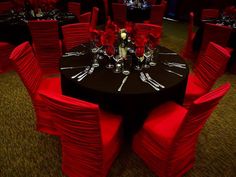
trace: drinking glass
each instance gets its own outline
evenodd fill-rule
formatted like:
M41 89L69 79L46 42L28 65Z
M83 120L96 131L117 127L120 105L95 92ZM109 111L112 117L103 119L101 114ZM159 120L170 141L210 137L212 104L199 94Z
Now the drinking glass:
M136 47L135 54L137 58L137 62L134 68L136 70L142 70L142 63L144 55L144 47L138 47L137 49Z
M116 63L115 64L114 73L121 73L123 68L123 58L118 55L114 58Z
M107 66L106 64L106 68L108 68L109 69L114 67L114 64L111 63L114 55L115 54L115 50L114 46L107 46L105 50L107 57L108 55L109 60Z

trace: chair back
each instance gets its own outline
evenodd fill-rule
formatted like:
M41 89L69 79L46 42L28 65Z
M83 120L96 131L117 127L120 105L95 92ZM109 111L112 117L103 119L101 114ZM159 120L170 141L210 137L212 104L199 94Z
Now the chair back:
M1 50L0 55L0 74L5 72L11 69L12 69L10 59L9 61L9 57L11 53L15 47L15 46L9 43L5 42L0 42L0 52Z
M76 23L74 24L70 24L62 26L63 37L63 41L64 45L66 51L70 51L73 48L83 43L85 43L89 41L90 39L90 33L89 29L90 27L90 23Z
M172 149L170 152L172 153L173 159L180 159L182 155L183 156L187 156L192 159L193 162L194 160L194 156L198 137L207 120L215 109L219 102L223 97L229 90L231 85L229 84L231 83L226 83L218 88L202 96L193 102L187 114L184 119L184 120L175 137L172 144ZM175 163L173 160L172 168L178 168L182 165L185 167L188 165L183 160L182 164L173 164ZM171 169L170 171L177 171L172 169ZM176 163L179 163L179 161L176 161Z
M62 52L60 44L58 29L58 22L55 20L32 20L34 21L29 21L28 24L31 34L32 38L34 51L36 55L43 72L45 73L49 73L54 71L58 71L60 57L61 59Z
M226 47L228 43L232 30L232 28L227 26L223 26L215 24L206 23L204 26L204 30L202 40L201 48L201 52L205 52L204 51L207 47L209 42L213 42L220 45L224 47Z
M80 15L80 23L90 23L91 21L91 14L92 16L91 12L87 12Z
M147 37L148 34L153 33L157 35L159 35L159 42L161 37L162 31L162 27L158 25L153 24L141 23L136 23L135 26L136 34L137 36L141 35Z
M69 12L73 13L77 18L79 21L80 19L80 11L81 7L80 3L76 2L68 2L67 7Z
M12 2L10 0L5 2L0 2L0 14L8 13L13 7L14 6Z
M127 8L125 4L116 3L112 3L113 19L114 22L121 27L124 27L125 21L126 23L127 12Z
M219 9L202 9L201 14L201 20L205 20L213 18L218 18L220 13L219 14Z
M99 8L95 7L93 7L91 21L91 27L92 29L96 29L98 18Z
M152 5L151 10L150 18L149 23L158 25L162 26L163 22L163 18L165 13L166 5L167 4L162 4L158 5Z
M156 0L147 0L148 3L152 5L155 5L156 4Z
M194 13L192 12L190 12L189 16L188 31L188 40L191 40L192 42L193 34L194 34L193 30L194 26Z
M60 133L61 137L62 151L62 169L65 174L69 176L81 176L83 173L83 176L102 176L100 172L102 168L102 144L100 128L99 113L99 109L98 105L73 98L57 94L50 92L41 92L40 95L50 111L53 118L56 123L57 128Z
M214 84L217 79L224 73L226 66L229 60L230 56L229 52L224 48L212 42L210 42L204 54L199 56L197 62L193 71L197 77L200 81L201 82L201 86L207 90L210 90Z
M24 42L15 48L12 52L10 56L10 59L14 65L17 72L28 91L31 96L33 96L36 92L42 80L42 72L38 62L33 52L32 48L29 43L30 42Z

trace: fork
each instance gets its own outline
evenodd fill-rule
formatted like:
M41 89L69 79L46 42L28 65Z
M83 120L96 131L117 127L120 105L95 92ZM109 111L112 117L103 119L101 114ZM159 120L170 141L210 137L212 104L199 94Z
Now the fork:
M140 79L144 82L148 84L154 88L155 90L159 91L160 89L156 87L157 86L147 80L145 76L140 74Z
M90 68L90 66L87 66L84 70L72 76L71 75L71 79L73 79L81 75L83 75L83 73L86 73Z
M165 88L165 86L156 81L157 80L152 79L148 73L145 73L146 78L150 81L154 83L158 86L162 88Z

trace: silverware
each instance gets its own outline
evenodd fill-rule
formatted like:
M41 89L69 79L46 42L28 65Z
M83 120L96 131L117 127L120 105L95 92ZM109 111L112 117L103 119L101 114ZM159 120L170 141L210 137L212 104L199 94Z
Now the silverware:
M82 66L70 67L63 67L59 69L61 70L74 69L87 67L87 64L86 66Z
M156 81L157 80L152 79L148 73L145 73L146 78L150 81L154 83L158 86L162 88L165 88L165 86Z
M154 88L155 90L159 91L160 90L157 86L150 82L149 82L145 76L146 75L144 75L140 73L140 79L144 82L148 84Z
M123 80L122 81L122 82L117 91L119 91L120 92L123 86L127 80L128 78L128 76L125 76Z
M177 53L171 52L167 53L161 52L157 54L164 55L179 55Z
M143 78L145 78L145 80L153 85L158 88L160 87L159 84L158 84L154 82L150 79L148 77L147 78L143 72L140 72L140 76Z
M73 79L83 74L84 73L86 73L90 68L90 66L88 66L85 68L86 69L72 76L71 75L71 79Z
M63 55L61 56L63 57L76 56L85 55L85 52L83 51L81 52L67 52Z
M167 71L167 72L175 74L181 77L182 77L184 76L171 70L164 69Z
M171 67L176 67L184 69L186 69L186 65L185 64L171 63L164 62L163 64L168 66Z
M94 72L94 68L96 67L93 66L89 69L88 74L92 74Z

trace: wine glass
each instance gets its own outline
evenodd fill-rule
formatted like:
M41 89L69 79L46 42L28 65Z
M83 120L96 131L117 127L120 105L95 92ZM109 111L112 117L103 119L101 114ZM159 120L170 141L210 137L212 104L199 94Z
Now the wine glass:
M145 62L143 67L146 68L150 68L150 65L149 64L151 60L151 53L148 47L146 45L144 54L145 60Z
M137 62L136 65L134 69L137 70L142 70L142 62L144 58L144 47L138 47L137 49L136 47L135 54L137 58Z
M156 62L153 61L155 49L157 49L150 43L148 43L147 48L149 55L150 53L149 59L150 57L149 64L151 66L156 66Z
M109 69L114 67L114 64L110 63L112 62L111 58L112 59L115 53L115 50L114 46L110 45L106 47L105 51L107 56L108 56L109 60L107 65L105 65L107 66L105 67Z

